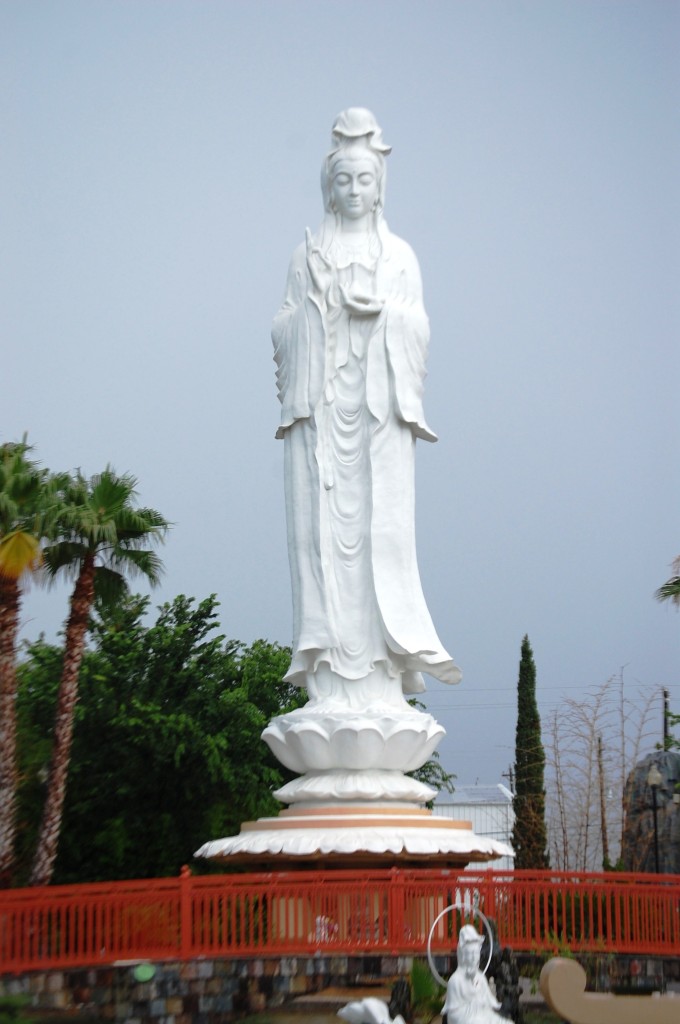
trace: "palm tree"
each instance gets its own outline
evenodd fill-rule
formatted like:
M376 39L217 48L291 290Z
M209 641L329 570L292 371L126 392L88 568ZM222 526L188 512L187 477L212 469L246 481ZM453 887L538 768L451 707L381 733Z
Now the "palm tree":
M655 596L659 601L664 601L669 600L680 608L680 555L673 562L671 566L673 573L672 577L656 591Z
M115 603L128 589L126 576L143 575L154 585L160 580L162 564L158 556L144 545L161 542L170 524L154 509L134 507L136 480L130 475L118 476L112 468L108 467L89 481L78 472L63 491L63 504L59 520L59 540L45 550L45 569L51 579L64 576L75 580L65 632L64 659L58 694L51 761L47 786L47 793L30 880L31 885L46 885L50 882L57 853L70 757L75 708L78 696L78 680L91 612L96 599L106 604Z
M49 509L50 475L27 456L31 449L25 436L21 442L0 445L0 880L6 884L10 879L13 866L16 829L16 799L18 778L16 756L16 700L17 686L16 663L20 605L23 585L38 569L42 560L41 541L45 533Z

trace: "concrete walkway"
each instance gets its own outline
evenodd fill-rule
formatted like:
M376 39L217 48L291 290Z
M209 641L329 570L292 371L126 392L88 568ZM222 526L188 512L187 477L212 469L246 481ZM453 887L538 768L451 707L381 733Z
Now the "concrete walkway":
M389 1004L391 993L390 987L382 986L373 987L329 987L320 992L298 996L283 1009L277 1012L277 1020L281 1020L287 1011L302 1013L317 1013L330 1020L343 1005L369 997L378 998ZM520 983L521 987L520 1002L525 1007L537 1008L546 1006L540 991L532 992L530 979L521 978ZM432 1024L438 1024L440 1018L435 1018ZM309 1024L314 1024L310 1019Z
M348 1003L362 1000L370 997L380 999L389 1004L391 993L391 987L381 986L347 987L328 987L320 992L302 995L295 998L288 1006L297 1010L324 1011L334 1015L341 1008Z

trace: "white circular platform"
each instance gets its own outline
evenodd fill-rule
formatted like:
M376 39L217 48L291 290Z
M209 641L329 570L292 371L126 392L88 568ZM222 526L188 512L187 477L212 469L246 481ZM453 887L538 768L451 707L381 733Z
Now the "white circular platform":
M381 860L390 857L400 859L427 858L429 863L445 861L460 864L476 861L486 861L514 854L508 845L486 837L476 836L469 821L456 821L438 816L423 808L389 806L353 805L284 810L278 817L264 818L242 824L240 835L207 842L195 854L199 857L225 859L261 858L266 856L292 858L343 858L364 855Z

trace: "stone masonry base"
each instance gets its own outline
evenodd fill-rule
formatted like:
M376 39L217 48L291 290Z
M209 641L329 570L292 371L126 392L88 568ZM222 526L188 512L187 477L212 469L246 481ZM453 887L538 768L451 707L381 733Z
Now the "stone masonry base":
M388 983L411 972L412 957L298 957L271 959L262 958L217 960L201 959L188 962L153 962L154 976L150 981L138 981L134 975L138 961L107 967L31 973L0 977L0 996L21 994L29 997L31 1006L44 1010L78 1010L91 1019L139 1024L221 1024L228 1019L282 1005L297 996L319 992L331 986L347 987L370 984Z
M166 961L142 963L150 980L140 981L136 976L137 961L117 964L113 966L0 976L0 998L5 995L25 995L35 1010L60 1011L91 1021L106 1021L118 1024L219 1024L268 1009L279 1007L300 996L340 989L347 990L348 1001L361 996L352 996L353 989L365 995L367 986L383 994L397 978L410 976L413 957L362 956L219 959L201 959L185 962ZM651 990L680 989L680 960L598 955L584 958L589 976L589 989L640 994ZM519 956L521 974L537 978L543 959ZM435 957L437 971L447 978L456 965L453 957Z

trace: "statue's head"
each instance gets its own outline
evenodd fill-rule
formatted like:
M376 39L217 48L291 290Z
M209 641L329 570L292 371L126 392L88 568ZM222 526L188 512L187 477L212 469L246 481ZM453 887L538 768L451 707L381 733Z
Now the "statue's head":
M391 148L382 142L382 134L373 114L365 108L353 107L341 112L335 119L332 130L331 148L324 160L322 168L321 179L324 207L327 213L333 213L332 183L339 166L348 161L358 161L369 162L375 175L376 185L375 211L379 215L382 211L384 204L385 182L385 156L391 152Z
M477 968L479 965L481 951L484 939L476 930L473 926L468 924L463 926L460 931L458 937L457 956L459 965L466 969Z

